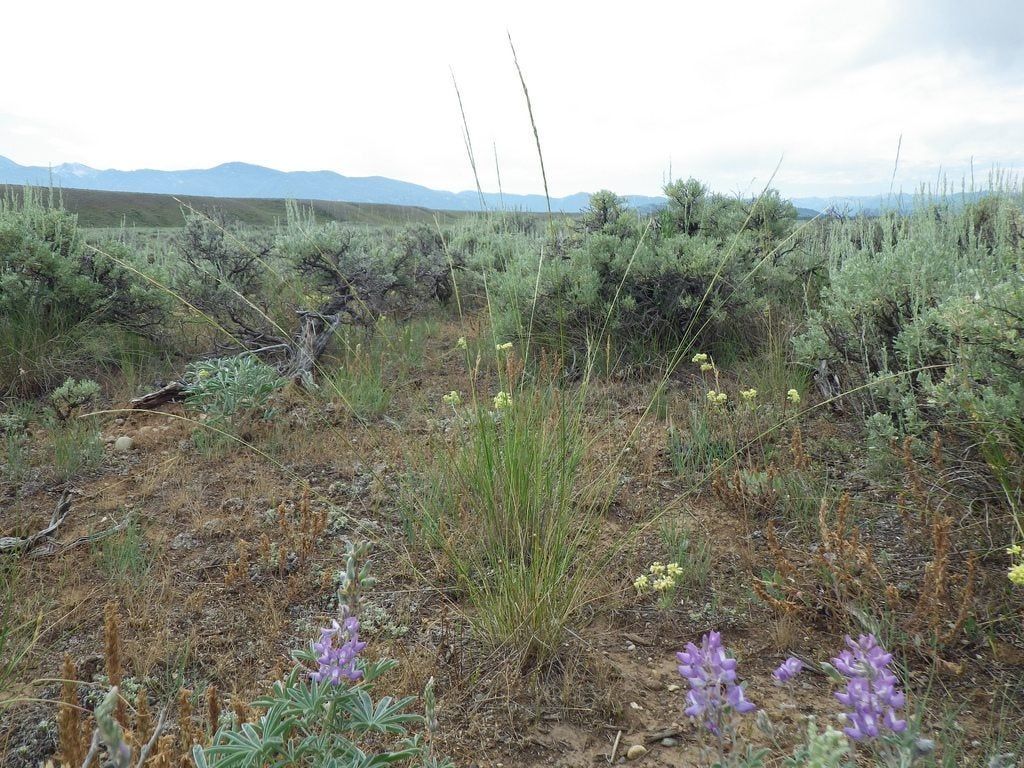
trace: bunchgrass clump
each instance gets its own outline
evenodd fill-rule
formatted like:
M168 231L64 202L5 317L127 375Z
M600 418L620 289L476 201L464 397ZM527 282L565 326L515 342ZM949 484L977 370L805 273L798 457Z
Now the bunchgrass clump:
M447 455L427 472L432 492L418 495L414 503L422 518L426 543L451 568L469 603L468 617L479 639L492 649L500 649L524 664L549 662L557 653L570 630L583 619L600 558L595 548L598 523L607 495L587 476L587 439L580 420L583 395L566 395L549 385L527 385L513 392L504 390L486 401L467 405L466 425Z

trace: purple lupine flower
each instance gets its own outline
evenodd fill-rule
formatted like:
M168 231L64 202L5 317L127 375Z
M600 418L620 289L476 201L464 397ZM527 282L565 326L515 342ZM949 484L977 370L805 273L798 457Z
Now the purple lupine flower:
M348 615L347 609L343 609L342 623L332 619L332 626L320 630L321 636L319 641L313 643L313 650L317 653L318 670L310 672L310 677L316 682L328 681L331 685L339 685L343 679L352 682L360 680L363 674L356 664L359 653L366 647L366 643L359 640L359 623L357 617Z
M683 713L694 719L703 719L705 726L712 732L718 734L724 717L731 711L741 715L755 710L756 706L745 698L744 690L736 680L736 660L728 656L721 642L720 633L713 631L703 636L700 647L688 642L686 650L676 654L679 663L678 670L681 676L687 680L691 688L687 695L688 706Z
M843 730L854 741L868 741L876 739L885 729L899 734L907 728L906 721L898 718L895 712L904 706L905 698L899 687L898 680L889 666L894 656L880 646L874 635L862 635L856 642L847 635L846 642L848 648L832 661L837 670L848 679L845 691L835 693L836 697L848 710L845 714L847 725Z
M773 675L774 679L780 684L788 682L797 676L803 670L803 662L799 659L795 657L788 657L780 666L774 670Z

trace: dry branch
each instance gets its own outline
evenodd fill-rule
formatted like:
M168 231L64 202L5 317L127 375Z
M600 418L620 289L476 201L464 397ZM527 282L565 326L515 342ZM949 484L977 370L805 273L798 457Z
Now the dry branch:
M27 551L33 548L37 543L53 534L62 523L69 513L71 508L71 492L65 491L60 498L47 526L40 530L26 537L0 537L0 554L12 551Z

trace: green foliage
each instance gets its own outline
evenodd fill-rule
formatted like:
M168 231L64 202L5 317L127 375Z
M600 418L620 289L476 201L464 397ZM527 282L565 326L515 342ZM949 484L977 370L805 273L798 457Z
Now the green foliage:
M137 519L133 516L128 519L125 528L114 535L103 539L93 546L93 555L99 568L109 579L129 583L137 583L149 570L151 562L146 543Z
M386 357L378 350L365 351L358 343L355 348L345 354L341 365L333 371L328 371L323 388L325 393L333 399L337 399L359 419L370 419L381 415L387 410L392 398L392 391L385 381L385 373Z
M1019 488L1024 480L1024 376L1024 284L1019 280L1024 259L1024 209L1019 195L997 191L979 199L964 201L945 199L922 201L909 217L895 214L836 223L818 246L826 258L829 276L818 306L810 314L806 331L794 341L798 357L816 368L821 360L839 376L844 390L859 390L844 399L867 416L873 469L882 475L892 458L884 444L901 435L921 435L937 427L976 446L1004 487ZM1024 530L1019 506L1017 527Z
M420 483L408 493L423 539L451 566L473 609L470 619L478 636L490 647L505 649L523 664L548 662L557 654L569 629L580 619L597 566L596 535L606 497L599 484L584 482L586 443L580 421L581 401L567 402L554 387L541 387L495 398L501 409L492 412L478 403L467 406L466 423L450 453L428 470L426 490Z
M610 364L612 357L629 363L651 364L698 337L714 339L726 325L748 322L762 302L760 298L777 270L762 263L788 232L796 215L774 192L750 203L707 194L700 186L680 182L669 186L669 207L655 219L642 217L609 192L596 193L561 252L553 254L517 253L492 279L492 305L499 334L506 338L530 339L581 363L602 353Z
M807 720L807 741L797 747L792 756L782 761L785 768L847 768L852 765L849 740L844 734L830 727L826 727L825 731L818 731L813 717Z
M807 331L794 341L799 356L814 368L825 359L847 388L868 384L872 387L852 402L894 415L901 430L914 432L939 419L964 422L985 433L1024 412L1024 391L1019 373L1024 362L1023 288L1018 275L1024 254L1024 212L1018 199L1001 194L962 205L948 199L921 205L909 216L887 215L877 219L836 223L822 247L828 264L828 282L821 295L820 306L810 313Z
M186 404L220 422L240 414L258 415L265 418L269 417L270 398L285 382L271 366L267 365L254 356L244 355L195 362L189 366L186 375L187 388Z
M288 334L281 330L290 326L289 300L294 299L291 278L275 255L273 234L262 230L246 229L230 224L215 211L208 214L191 212L186 217L184 227L174 242L179 258L174 274L174 288L218 330L225 333L235 342L251 339L275 343Z
M0 390L32 394L68 373L67 359L86 361L101 347L88 345L98 328L127 330L147 334L155 334L166 316L165 295L123 264L129 255L115 243L105 244L97 249L86 244L73 214L68 213L52 195L46 200L29 189L23 197L0 200Z
M387 695L375 702L370 696L375 682L395 665L391 660L364 664L362 682L352 685L332 685L328 682L317 683L308 679L308 671L303 665L296 665L286 679L276 682L270 694L253 703L265 712L257 722L222 728L214 735L210 747L194 747L193 756L197 768L261 768L268 765L369 768L417 760L427 766L447 765L446 761L434 761L421 737L409 735L409 727L423 722L423 717L407 712L414 697L395 699ZM296 655L309 661L310 654L302 653Z
M435 226L415 225L373 232L331 223L321 225L293 210L286 229L278 239L277 246L288 267L310 291L305 297L306 302L324 314L332 314L341 311L347 316L347 324L370 326L382 315L402 314L428 306L433 302L446 302L452 295L452 269L442 235Z
M101 436L94 424L87 420L75 420L54 423L52 431L53 457L53 467L60 481L67 481L81 474L90 472L99 468L103 462L104 448Z
M724 427L722 415L705 402L690 403L688 418L688 430L684 433L671 422L668 431L668 446L670 458L678 475L689 480L703 483L713 476L715 472L728 468L735 456L735 441L731 438L732 432Z
M100 385L94 381L87 379L78 380L69 377L64 383L50 394L50 403L59 421L66 421L86 407L94 404L100 393Z
M674 562L682 569L682 573L676 580L672 593L681 588L685 591L695 589L703 589L708 583L712 566L713 552L711 542L704 534L692 527L677 523L666 523L661 527L660 534L667 553L668 562Z

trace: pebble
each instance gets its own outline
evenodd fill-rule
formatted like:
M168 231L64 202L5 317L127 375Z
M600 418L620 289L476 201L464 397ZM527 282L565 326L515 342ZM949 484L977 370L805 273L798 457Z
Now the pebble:
M135 444L133 438L123 435L117 438L114 442L114 450L120 453L126 453L133 450Z
M667 687L667 691L670 692L675 692L679 690L680 690L680 686L676 684L669 684Z
M647 748L640 744L634 744L629 747L626 753L627 760L634 760L642 756L648 752Z
M669 747L673 747L678 746L679 742L676 738L666 737L661 740L660 743L662 746Z

